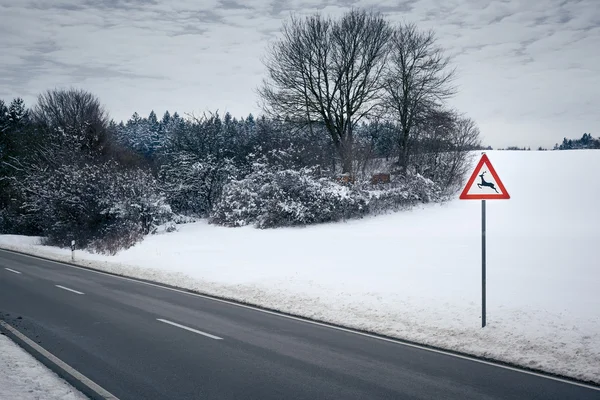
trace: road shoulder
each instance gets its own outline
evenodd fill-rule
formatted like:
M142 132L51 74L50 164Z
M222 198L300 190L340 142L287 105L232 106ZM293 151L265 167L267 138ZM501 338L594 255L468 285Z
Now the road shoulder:
M38 361L4 334L0 332L0 398L28 400L40 399L53 400L83 400L88 398L85 396Z

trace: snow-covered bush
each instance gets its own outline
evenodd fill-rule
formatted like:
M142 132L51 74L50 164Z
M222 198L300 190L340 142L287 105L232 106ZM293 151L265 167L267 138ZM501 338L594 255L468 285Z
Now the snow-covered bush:
M394 177L390 184L381 185L381 188L374 189L371 185L362 187L366 193L368 200L369 214L378 214L385 211L396 210L419 203L439 202L444 200L444 191L442 187L433 181L418 174L408 174Z
M23 205L24 213L35 218L48 244L63 246L68 246L71 240L76 240L78 247L86 247L96 251L113 254L121 249L130 247L142 237L170 219L171 211L152 176L141 170L124 170L113 162L98 164L88 164L78 167L63 165L54 170L46 168L33 168L20 187L26 200Z
M224 184L237 174L237 169L232 160L225 158L220 159L210 154L203 157L191 153L181 152L170 157L169 162L160 167L160 180L161 186L165 192L169 203L177 213L199 216L207 216L213 208L220 197Z
M364 216L368 214L376 214L389 210L394 210L421 202L425 203L442 200L442 189L436 183L419 175L411 175L396 177L393 182L376 188L370 185L343 185L329 179L315 177L312 169L307 168L299 170L269 170L263 165L259 165L254 172L243 179L234 181L225 186L221 199L211 216L211 223L234 227L253 224L260 228L314 224Z
M253 224L260 228L301 225L340 220L363 215L367 210L365 197L359 192L349 187L340 185L327 179L314 177L311 169L307 168L299 170L269 170L264 166L257 166L254 172L243 179L234 181L225 186L221 199L211 216L211 222L228 226L241 226Z

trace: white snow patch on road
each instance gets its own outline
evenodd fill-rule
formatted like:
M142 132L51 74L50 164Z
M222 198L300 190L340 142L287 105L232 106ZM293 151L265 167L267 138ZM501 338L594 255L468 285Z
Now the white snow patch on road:
M86 400L85 396L59 377L4 335L0 335L0 400L37 400L41 399L48 400Z
M600 181L593 176L600 168L600 151L581 151L552 152L488 152L490 159L511 196L511 200L487 201L488 326L481 330L481 206L479 201L451 201L445 204L422 206L412 210L358 220L300 228L260 230L251 227L229 228L208 225L205 221L181 226L178 232L149 236L141 243L112 257L78 251L76 256L81 264L112 272L156 281L364 330L518 364L524 366L600 383L600 272L597 247L600 243ZM70 250L39 246L39 238L0 237L0 245L66 261L70 259Z

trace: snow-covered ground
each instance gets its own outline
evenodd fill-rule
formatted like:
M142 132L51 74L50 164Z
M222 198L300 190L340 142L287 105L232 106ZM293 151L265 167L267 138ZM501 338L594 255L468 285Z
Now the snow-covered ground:
M48 400L84 400L86 397L39 362L4 335L0 335L0 400L37 400L41 399Z
M558 152L488 152L491 161L510 194L511 200L487 201L487 251L488 327L481 329L481 225L480 202L454 200L442 205L421 206L412 210L358 220L307 227L266 230L216 227L203 222L180 226L179 232L150 236L138 245L113 257L78 252L77 257L84 264L115 272L154 280L322 320L445 348L492 358L600 383L600 264L597 247L600 243L600 180L595 176L600 170L600 151L562 151ZM0 245L53 256L58 259L68 259L71 251L35 245L36 239L0 235Z

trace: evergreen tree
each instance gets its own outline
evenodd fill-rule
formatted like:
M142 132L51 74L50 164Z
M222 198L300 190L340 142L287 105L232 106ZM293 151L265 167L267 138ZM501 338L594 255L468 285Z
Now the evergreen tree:
M11 103L8 110L8 119L11 124L25 123L28 117L28 111L22 98L16 97Z
M4 101L0 99L0 132L2 131L5 126L8 122L9 111Z
M166 110L161 121L162 125L167 125L169 124L171 120L171 116L168 110Z

